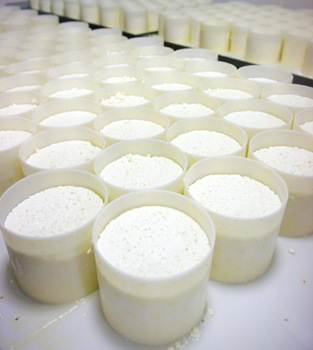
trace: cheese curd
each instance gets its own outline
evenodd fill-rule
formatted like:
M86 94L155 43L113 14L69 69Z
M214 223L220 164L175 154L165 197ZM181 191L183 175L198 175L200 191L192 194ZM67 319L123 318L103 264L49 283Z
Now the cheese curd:
M216 88L213 89L210 89L204 90L204 93L206 93L210 95L218 98L233 99L241 99L254 97L249 93L241 90L236 89Z
M89 94L93 92L92 90L83 88L78 88L77 87L67 90L61 90L56 92L49 95L49 97L54 98L69 98L83 96Z
M152 86L152 88L160 90L173 91L187 90L192 88L192 86L186 84L174 83L159 83L161 84L156 84Z
M297 147L283 146L271 146L273 147L263 148L258 150L254 152L255 156L263 162L279 170L289 173L298 175L309 176L313 176L313 152L303 149Z
M125 140L130 139L143 138L147 138L155 135L163 131L165 129L160 125L151 121L132 119L130 120L120 120L109 124L104 127L99 131L106 136Z
M103 204L102 199L94 192L84 187L68 186L58 186L41 191L29 197L18 204L8 215L4 223L4 227L16 233L28 236L39 237L53 236L73 230L91 220L99 211Z
M108 164L100 173L100 177L109 183L121 187L135 189L143 189L152 188L163 185L172 181L182 174L183 170L180 165L165 157L149 156L151 155L144 156L137 154L128 154Z
M19 115L19 114L24 113L36 108L38 106L35 104L18 104L12 103L12 104L6 107L0 109L0 116L4 116Z
M271 114L259 111L240 111L234 112L228 114L223 118L234 123L244 126L255 128L268 128L277 127L286 124L283 120L272 115Z
M200 71L202 72L197 72L192 74L202 77L210 78L225 77L228 75L225 73L220 72L216 71Z
M102 81L104 83L116 83L131 82L136 80L137 79L136 77L126 76L114 76L116 77L111 77L107 79Z
M165 67L167 66L162 67L158 66L160 67L153 67L145 68L146 71L157 72L171 71L175 70L175 68L169 67Z
M313 121L309 121L299 126L302 128L302 129L311 134L313 134Z
M252 78L248 78L248 80L255 82L265 83L270 84L274 83L278 83L278 81L273 79L261 77L250 77Z
M255 218L271 214L280 208L282 204L278 196L267 186L257 181L246 176L242 176L237 174L215 174L208 175L198 180L189 186L189 190L192 196L201 204L205 207L214 212L232 217L249 218Z
M173 103L162 109L159 111L168 115L176 117L184 118L201 117L205 116L214 112L213 109L199 103Z
M114 95L113 95L106 99L102 98L101 103L103 105L114 107L124 107L141 105L146 103L150 101L146 99L146 98L142 96L130 95L125 95L127 94L120 92L118 92Z
M241 148L240 144L232 138L224 134L218 132L205 130L196 130L181 134L172 140L171 139L171 144L172 143L184 151L193 154L200 156L218 156L231 153L236 151Z
M287 106L300 107L305 107L305 108L309 107L313 107L313 99L305 96L302 96L294 94L274 94L269 96L268 95L268 99L274 102L282 104Z
M41 149L36 149L36 152L31 155L26 161L27 164L37 167L47 169L52 169L73 167L91 160L99 154L101 150L99 147L94 146L88 141L74 140L66 141L55 143Z
M18 130L1 130L0 133L0 151L10 148L22 142L28 138L32 136L32 133L24 131Z
M159 206L145 206L127 211L116 218L109 223L102 232L97 243L97 247L104 258L117 268L129 274L143 277L156 278L165 277L175 275L191 268L202 260L208 252L210 248L210 244L206 235L202 228L192 218L180 211L172 208Z
M53 127L72 126L88 122L97 116L97 114L91 112L85 111L69 111L67 112L62 112L51 116L45 119L39 123L40 125Z

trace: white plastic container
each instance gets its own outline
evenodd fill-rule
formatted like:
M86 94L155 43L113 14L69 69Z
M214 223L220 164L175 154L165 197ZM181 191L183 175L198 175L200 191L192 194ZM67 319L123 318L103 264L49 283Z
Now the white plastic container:
M139 58L137 59L152 57L163 56L167 56L171 55L174 51L172 48L163 46L142 46L140 47L135 48L129 53L133 56Z
M58 25L59 23L59 18L57 15L51 14L44 14L46 15L35 16L31 17L32 28L33 27L54 27Z
M97 0L80 0L81 14L81 19L86 22L94 24L100 25L100 16L98 2Z
M81 17L80 1L78 0L64 0L64 7L65 16L71 19L79 20Z
M92 45L88 37L88 40L71 41L65 42L60 43L55 46L55 52L57 53L61 53L74 51L87 50L91 49Z
M159 157L166 157L181 166L182 170L179 176L173 180L151 189L158 190L165 190L179 193L183 193L183 180L187 167L187 160L185 155L179 148L164 141L156 140L148 140L144 139L140 140L130 140L116 143L108 147L97 156L94 165L94 171L97 176L100 176L101 171L110 163L128 154L138 154L144 156L150 155L152 157L156 156ZM134 189L117 186L106 181L104 181L108 190L109 202L110 202L119 197L132 192L139 192L147 190L147 188L143 190L141 189Z
M200 77L202 81L219 77L228 77L226 76L233 77L236 73L238 68L234 65L226 62L218 61L212 61L204 60L199 62L200 61L191 62L186 65L184 69L187 73L191 73Z
M244 283L257 279L266 272L270 265L275 248L277 239L285 210L288 197L288 190L286 185L282 178L274 171L270 168L258 162L241 157L229 156L209 158L196 163L187 171L185 179L185 189L184 194L189 197L194 199L189 190L189 186L198 180L208 175L215 174L238 174L242 176L247 176L271 188L279 197L282 204L281 208L268 215L255 218L248 218L234 217L217 213L206 208L214 224L216 232L216 241L212 263L211 278L212 280L224 283Z
M1 165L0 172L0 196L12 185L17 181L24 177L18 155L19 150L21 146L22 141L14 146L0 151L0 161ZM16 130L30 132L33 136L36 132L36 124L27 118L10 116L11 117L0 117L0 130Z
M311 109L308 109L301 111L295 115L293 124L292 129L298 131L307 132L312 134L313 132L310 132L303 128L303 124L304 124L307 122L313 122L313 108L309 108Z
M110 35L108 36L115 35L122 35L122 30L121 28L117 26L118 27L111 26L113 27L105 28L98 28L94 29L89 32L90 38L105 36Z
M155 123L160 125L164 130L149 137L149 138L153 139L164 140L166 139L165 135L169 125L169 120L164 114L157 111L151 108L141 107L129 107L127 108L119 108L108 111L98 116L94 122L94 129L104 135L106 147L107 147L118 142L124 141L127 139L113 137L106 133L101 131L104 127L114 122L126 120L134 120L147 121Z
M246 134L243 129L238 126L226 121L219 118L209 117L203 117L201 118L189 118L185 120L182 120L172 125L168 130L166 134L167 141L170 142L177 137L182 134L194 131L201 130L211 131L220 133L229 137L233 139L239 143L241 147L237 150L233 152L226 154L235 156L246 157L247 148L248 142L248 138ZM203 159L212 157L214 156L201 156L191 152L187 152L183 150L187 158L189 168L195 163Z
M54 65L58 65L75 62L84 62L91 63L91 62L95 57L95 55L88 50L79 50L77 51L73 51L55 54L56 55L51 56L51 61Z
M167 16L164 19L164 39L166 42L178 44L183 45L190 43L190 19L188 15L180 13L176 13L175 15Z
M46 119L57 114L61 113L77 111L82 111L94 113L95 117L85 122L81 123L77 122L74 126L78 126L92 129L93 127L94 120L102 113L103 109L101 105L93 100L81 98L74 98L68 99L58 100L46 103L40 106L32 113L31 118L37 125L37 132L45 131L52 128L56 128L59 126L51 126L43 125L42 123Z
M208 60L212 60L216 61L218 57L218 53L213 50L206 49L202 48L185 48L183 49L179 49L175 51L174 52L171 56L180 58L188 62L188 63L192 60L204 60L202 59Z
M65 127L55 128L38 133L24 142L19 152L19 156L21 163L24 175L27 176L43 171L47 171L49 169L43 167L35 166L27 163L27 159L38 150L56 143L74 140L85 141L89 141L93 146L98 147L103 150L105 146L105 141L103 135L91 129L80 127L76 127ZM68 167L65 169L78 169L93 173L95 157L85 162L74 166Z
M43 59L29 60L18 62L14 62L6 66L3 70L4 71L6 75L13 75L21 73L42 73L44 74L46 70L54 65L50 60L49 58L41 58Z
M109 2L104 1L100 1L99 4L100 22L102 26L109 27L120 27L121 25L121 10L119 5L118 2L113 1L113 2L109 1Z
M164 39L161 37L157 35L150 35L152 36L139 37L129 38L126 44L131 46L133 48L149 46L161 46L161 48L164 44Z
M231 27L229 22L217 19L216 20L210 19L202 22L201 24L200 39L199 38L200 43L200 47L203 48L215 51L219 53L223 53L229 51L230 35L230 31Z
M168 191L145 191L126 195L109 204L107 210L102 210L95 222L93 229L93 237L98 275L102 308L106 319L112 328L125 338L135 342L147 345L163 345L172 343L181 337L186 335L201 321L206 307L206 301L212 256L215 240L215 231L211 220L207 214L199 205L185 197ZM113 219L127 210L148 205L158 205L173 208L186 214L195 220L204 230L211 245L210 251L201 262L192 268L180 274L164 278L146 278L133 276L115 268L102 256L97 247L97 242L104 227Z
M133 4L133 6L126 6L122 7L122 16L121 25L124 31L128 33L134 34L138 34L147 33L148 31L148 19L147 10L143 7L136 5L138 4Z
M90 64L92 63L80 62L71 62L73 63L69 63L61 65L60 65L47 69L46 74L47 77L52 80L59 79L64 79L70 77L87 77L91 78L92 74L97 70L97 66Z
M302 68L301 70L302 74L303 74L312 78L313 76L313 69L312 65L313 55L313 39L309 40L308 40L304 57Z
M93 59L91 64L93 64L99 68L99 69L107 67L122 66L133 66L137 62L137 58L128 54L125 54L121 53L123 54L107 55L101 56Z
M91 241L92 228L96 215L85 224L71 231L56 236L44 237L32 237L12 232L4 227L4 221L11 210L23 200L36 193L52 187L63 186L81 186L91 190L98 194L106 206L107 200L107 193L104 183L97 177L87 172L76 170L51 170L32 175L19 181L8 189L0 199L0 225L3 236L19 286L27 295L36 300L44 303L57 304L67 303L82 298L95 291L98 287L94 258Z
M289 197L284 218L280 232L280 236L291 237L299 237L308 235L313 233L313 218L312 214L313 202L313 176L304 176L293 174L271 167L274 170L284 179L289 191ZM266 131L254 136L250 141L249 148L248 157L262 163L255 155L254 152L260 149L275 146L285 146L302 148L312 152L313 150L313 136L305 133L292 130L279 130L275 131Z
M235 124L240 126L246 133L250 142L252 137L258 133L268 130L272 130L283 129L290 130L292 126L293 121L293 117L292 113L288 109L273 102L263 100L253 99L248 100L240 101L232 101L225 104L219 109L219 117L223 118L229 114L232 113L245 111L249 111L267 113L273 116L282 120L285 124L271 128L263 128L251 127L243 125Z
M278 83L292 83L293 79L293 75L288 71L273 66L259 65L249 65L241 67L237 70L236 76L239 78L248 80L252 81L260 87L261 89L266 86L271 84Z
M53 48L53 50L49 49L30 49L32 50L27 50L18 52L15 56L16 61L24 61L28 60L46 58L50 58L55 52Z
M11 76L6 77L1 79L0 89L0 93L4 92L25 91L30 91L39 92L40 87L48 82L49 80L45 75L41 74L37 74L19 74Z
M136 63L136 66L141 69L145 70L147 74L150 74L162 72L168 72L180 70L181 72L185 66L185 62L181 59L167 56L157 56L155 57L147 57L139 59Z

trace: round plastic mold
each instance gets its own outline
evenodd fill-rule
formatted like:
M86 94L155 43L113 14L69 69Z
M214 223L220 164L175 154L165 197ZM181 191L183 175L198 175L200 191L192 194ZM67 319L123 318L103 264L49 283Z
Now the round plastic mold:
M90 78L95 71L97 70L97 66L90 64L92 63L80 62L71 62L73 63L69 63L61 65L60 65L47 69L46 74L47 77L52 80L59 79L63 79L71 77L85 77Z
M138 59L145 58L163 56L167 56L171 55L174 51L173 49L169 47L159 46L140 46L142 47L137 47L133 49L130 53L130 54Z
M313 131L309 131L303 128L303 124L304 124L307 122L311 123L312 121L313 123L313 108L309 108L311 109L308 109L301 111L295 115L294 120L294 122L292 128L293 130L305 132L312 134L313 134Z
M147 74L152 74L158 72L158 73L163 72L174 71L179 70L183 70L185 63L184 61L178 58L171 57L167 56L157 56L155 57L149 57L138 59L137 63L136 61L136 66L141 69L145 70Z
M190 63L190 61L197 60L212 60L216 61L218 59L218 55L215 51L207 49L201 48L185 48L183 49L179 49L173 52L171 56L180 58Z
M18 62L14 62L6 66L3 70L7 75L13 75L23 73L42 73L44 74L47 69L54 66L54 64L47 58L41 58L43 59L29 60Z
M228 76L231 77L235 75L237 71L237 67L234 65L226 62L218 61L213 61L204 60L200 61L191 62L186 65L184 69L187 73L193 74L200 77L201 81L212 79L219 77L224 77Z
M39 92L41 86L47 83L49 80L45 75L36 73L32 74L20 74L6 77L1 80L0 92L7 92L24 91L28 91Z

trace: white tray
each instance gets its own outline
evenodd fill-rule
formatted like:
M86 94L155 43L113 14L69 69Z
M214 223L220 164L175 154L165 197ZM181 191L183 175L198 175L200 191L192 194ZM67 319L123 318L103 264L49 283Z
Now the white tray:
M210 282L208 305L215 313L211 316L206 317L199 327L202 331L198 340L190 338L184 349L194 350L313 350L313 235L307 237L294 239L279 237L276 252L271 267L263 277L253 282L239 285L226 285ZM58 306L41 304L30 299L21 292L15 280L4 243L1 236L0 241L0 350L103 350L148 350L167 350L167 346L151 348L132 343L118 336L107 324L101 311L98 292L94 293L85 299L69 304ZM289 251L294 249L294 255Z

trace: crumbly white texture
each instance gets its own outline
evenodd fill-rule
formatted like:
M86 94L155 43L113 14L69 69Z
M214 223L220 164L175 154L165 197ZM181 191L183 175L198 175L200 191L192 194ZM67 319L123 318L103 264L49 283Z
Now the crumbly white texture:
M110 123L101 129L100 131L103 135L119 139L127 139L146 138L151 137L158 134L165 130L162 126L156 123L149 121L143 120L132 119L128 120L122 120Z
M18 204L8 215L4 223L4 227L22 235L38 237L54 236L60 234L73 230L91 220L99 211L103 205L103 201L99 195L92 191L84 187L68 186L58 186L41 191L29 197Z
M227 74L222 72L214 71L200 71L202 72L197 72L192 74L202 77L214 78L217 77L223 77L227 76Z
M41 168L49 169L66 168L75 166L89 161L96 157L100 153L101 149L98 147L94 146L88 141L74 140L70 140L72 141L67 141L55 143L41 149L36 149L36 152L31 155L26 161L27 164Z
M81 124L87 122L91 120L97 116L97 114L91 112L85 111L70 111L66 112L62 112L51 116L45 119L39 123L40 125L47 126L55 127L70 126Z
M35 104L18 104L12 103L12 104L6 107L0 109L0 116L4 116L17 115L24 113L36 108L38 106Z
M56 79L62 79L73 78L77 78L86 77L89 75L86 73L72 73L74 74L69 74L60 76Z
M163 66L158 66L160 67L153 67L145 68L146 71L160 72L167 71L171 71L175 70L175 68Z
M105 82L110 83L116 83L129 82L134 81L138 78L134 77L128 76L114 76L116 77L111 77L105 80L103 80L104 84Z
M1 130L0 133L0 151L10 148L24 141L28 138L32 136L32 133L26 131L18 130Z
M278 196L267 186L257 181L246 176L242 176L237 174L215 174L208 175L194 182L189 188L191 195L202 205L212 211L217 213L234 217L250 218L259 217L273 213L281 207L281 202Z
M161 84L156 84L152 86L152 88L160 90L173 91L187 90L192 88L192 86L186 84L176 83L159 83Z
M288 106L301 107L313 107L313 99L305 96L302 96L294 94L273 94L268 97L269 100Z
M235 152L241 148L240 144L235 140L227 135L218 132L206 130L196 130L181 134L172 140L171 142L185 152L186 152L200 156L218 156L227 154Z
M277 83L278 81L273 79L261 77L250 77L252 78L248 78L248 80L258 82L266 83L270 84L273 83Z
M283 120L272 115L271 114L259 111L240 111L234 112L228 114L223 118L234 123L244 126L255 128L269 128L281 126L285 124Z
M296 147L284 146L272 146L272 147L260 149L254 152L255 156L263 162L279 170L292 174L307 176L313 176L313 152L308 150Z
M82 88L78 88L77 87L67 90L61 90L49 95L49 97L56 98L67 98L83 96L89 94L93 92L93 90Z
M199 103L173 103L164 108L159 111L168 115L183 118L201 117L206 116L214 112L213 109Z
M10 90L6 90L6 92L10 92L25 91L30 91L36 89L37 89L41 86L39 85L27 85L25 86L21 86L9 89Z
M130 95L125 95L127 94L120 92L118 92L114 95L113 95L106 99L102 99L101 102L102 105L110 106L115 107L124 107L141 105L146 103L150 101L149 100L142 96Z
M203 260L210 248L210 244L206 235L202 228L189 216L182 212L172 208L159 206L144 206L146 207L136 208L125 212L109 223L102 232L98 241L97 246L102 255L115 267L129 274L143 277L156 278L172 276L183 272L191 268Z
M311 134L313 134L313 121L308 121L310 122L305 122L304 124L300 125L301 128Z
M231 99L241 99L254 97L251 94L245 91L240 90L236 89L216 88L214 89L208 89L203 92L206 93L212 96L220 98Z
M100 177L109 183L121 187L133 189L144 189L157 187L168 183L174 180L182 174L183 170L180 165L179 165L170 159L165 157L149 156L151 155L144 156L137 154L128 154L108 164L100 173Z

